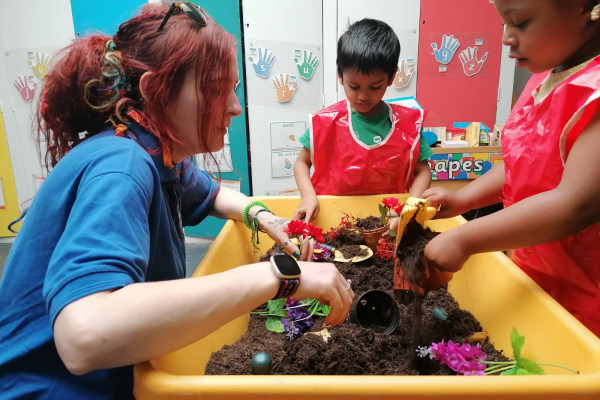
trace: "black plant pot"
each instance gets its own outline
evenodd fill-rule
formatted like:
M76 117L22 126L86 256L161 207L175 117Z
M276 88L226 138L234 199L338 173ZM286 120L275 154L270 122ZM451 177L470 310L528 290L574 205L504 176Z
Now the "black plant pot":
M350 310L350 318L351 322L364 326L380 326L384 328L384 333L388 335L394 332L398 325L399 319L399 312L398 305L392 297L385 292L380 290L369 290L358 297L353 303Z

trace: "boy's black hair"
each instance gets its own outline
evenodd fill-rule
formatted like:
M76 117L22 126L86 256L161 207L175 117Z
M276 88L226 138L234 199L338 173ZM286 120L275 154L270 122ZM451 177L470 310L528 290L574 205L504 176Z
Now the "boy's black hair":
M400 43L398 37L390 26L384 22L379 20L365 18L350 25L347 31L339 37L337 48L337 58L336 62L339 76L346 70L355 70L363 74L369 74L377 70L383 70L392 78L396 71L400 53Z

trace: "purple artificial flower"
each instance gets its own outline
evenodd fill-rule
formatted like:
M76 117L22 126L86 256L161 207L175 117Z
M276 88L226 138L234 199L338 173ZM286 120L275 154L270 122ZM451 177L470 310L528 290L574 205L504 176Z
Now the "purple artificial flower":
M300 336L314 325L314 321L308 311L301 304L298 300L292 298L288 298L285 303L285 307L287 311L287 318L282 318L282 322L287 336L292 340Z

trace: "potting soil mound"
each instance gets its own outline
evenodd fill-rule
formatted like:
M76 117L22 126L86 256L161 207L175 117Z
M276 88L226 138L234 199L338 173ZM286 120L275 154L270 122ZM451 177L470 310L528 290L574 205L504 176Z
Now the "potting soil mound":
M285 334L268 331L265 325L265 317L252 314L247 331L235 344L225 347L211 356L206 369L206 375L238 375L251 374L251 357L258 352L266 352L272 357L272 374L301 375L455 375L454 371L434 360L416 357L416 346L428 346L442 340L463 343L473 334L483 330L478 321L467 311L461 309L445 287L428 290L423 297L417 313L413 303L407 305L399 304L399 325L391 335L385 335L383 326L364 327L347 321L341 325L327 328L323 331L323 318L317 318L310 332L290 341ZM335 263L345 278L351 279L354 292L358 296L369 290L379 289L393 296L393 262L374 256L360 263ZM363 243L361 236L352 232L347 232L330 244L337 246ZM495 349L491 343L487 342L481 344L488 360L508 360L503 354ZM445 311L446 319L435 318L433 311L436 307ZM326 341L314 332L330 335ZM279 250L275 245L273 251Z

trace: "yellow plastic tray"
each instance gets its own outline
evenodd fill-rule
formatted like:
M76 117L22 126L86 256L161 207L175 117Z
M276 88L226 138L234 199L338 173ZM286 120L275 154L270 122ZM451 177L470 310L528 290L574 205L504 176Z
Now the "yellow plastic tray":
M600 399L600 340L566 311L500 252L474 255L449 284L449 289L462 308L469 310L481 323L495 346L511 357L510 332L514 326L526 339L522 355L535 361L561 364L580 370L579 376L559 368L543 367L548 375L540 376L294 376L273 375L269 376L203 376L204 369L211 353L225 345L233 343L246 332L249 315L238 318L199 341L180 350L138 365L135 369L135 397L140 400L175 399L340 399L437 399L456 400L479 399L541 399L545 400ZM211 274L257 260L249 243L250 233L243 224L228 221L199 266L195 275ZM359 217L377 214L377 206L383 195L346 197L320 196L321 211L315 223L326 230L338 224L345 211ZM279 216L290 216L299 203L298 197L259 197ZM465 222L458 218L431 221L427 223L433 230L442 231ZM261 235L261 252L273 245L265 235ZM396 195L403 200L407 195Z

